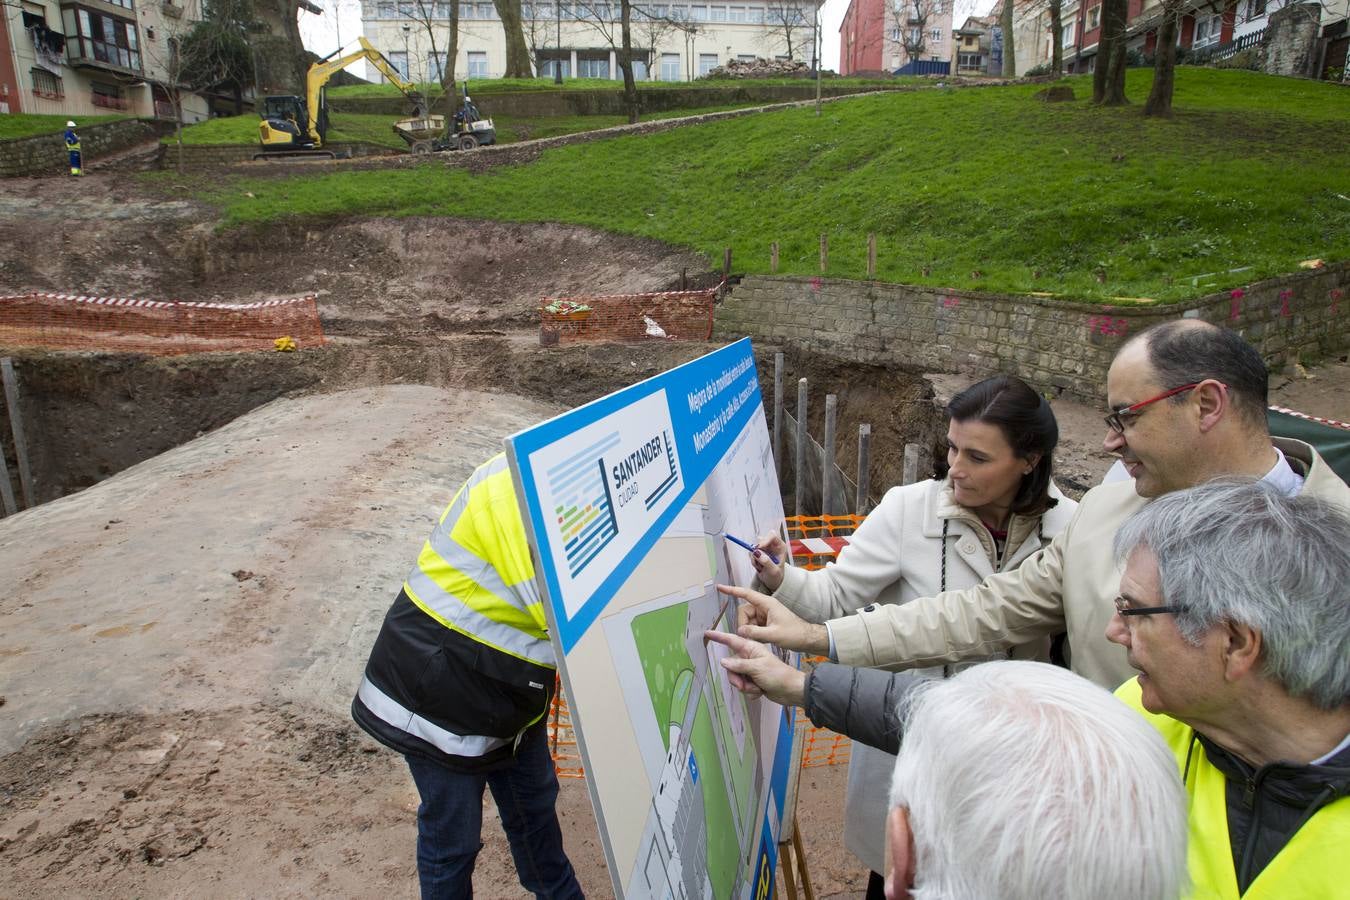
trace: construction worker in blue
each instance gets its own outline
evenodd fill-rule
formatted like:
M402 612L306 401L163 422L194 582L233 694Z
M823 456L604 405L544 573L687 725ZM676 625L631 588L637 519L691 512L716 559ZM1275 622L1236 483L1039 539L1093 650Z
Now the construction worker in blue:
M556 683L556 663L515 490L504 454L478 467L446 508L384 620L351 708L355 722L377 740L404 755L419 793L417 859L422 898L472 898L472 872L480 848L483 788L491 788L522 886L538 898L569 900L583 895L565 851L556 812L558 783L547 740L547 717Z
M71 176L82 176L82 155L79 137L75 130L77 124L72 120L66 122L66 129L64 133L64 140L68 151Z

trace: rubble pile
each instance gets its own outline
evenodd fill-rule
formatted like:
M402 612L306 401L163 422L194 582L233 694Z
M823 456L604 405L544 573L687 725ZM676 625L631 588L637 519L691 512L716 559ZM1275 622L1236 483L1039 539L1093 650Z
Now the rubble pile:
M811 70L807 63L793 60L770 60L758 58L752 61L746 60L731 60L725 65L714 68L708 73L707 78L758 78L805 77Z

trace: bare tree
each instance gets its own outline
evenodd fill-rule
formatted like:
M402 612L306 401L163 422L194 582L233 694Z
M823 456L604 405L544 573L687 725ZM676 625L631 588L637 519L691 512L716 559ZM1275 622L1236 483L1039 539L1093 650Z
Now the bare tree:
M672 10L672 14L669 20L673 28L683 36L686 53L687 80L692 81L694 77L693 58L693 51L696 38L705 31L702 25L696 22L683 10L678 11Z
M522 0L492 0L502 24L505 37L506 53L504 78L529 78L533 75L530 63L530 56L523 30ZM453 4L459 0L451 0Z
M402 0L399 5L401 17L415 25L420 34L424 34L429 48L427 60L425 79L429 86L433 81L442 89L438 95L426 97L428 111L441 96L452 96L455 92L455 79L454 72L458 49L459 23L458 0ZM438 47L439 22L448 16L449 25L446 50L443 57ZM407 62L407 80L417 82L411 58Z
M631 30L632 7L629 0L620 0L618 21L614 16L614 6L607 0L576 0L574 7L579 18L597 33L613 51L623 76L625 106L630 123L637 123L639 116L639 103L632 68L633 52Z
M648 79L653 80L659 61L657 57L658 49L663 42L677 30L675 23L666 15L657 15L652 12L652 7L636 4L633 8L633 26L639 46L635 52L641 55L645 49L645 60L647 68Z
M769 0L765 8L766 37L772 40L779 40L785 47L788 59L795 59L796 53L805 38L804 33L811 29L811 24L798 0Z
M1093 83L1093 103L1110 106L1128 104L1124 91L1125 57L1124 37L1127 9L1127 0L1101 0L1100 36L1097 49Z
M550 10L546 16L540 0L525 3L522 7L522 29L534 66L535 76L542 74L541 60L542 52L550 47L552 42L557 42L557 21Z
M928 45L929 22L942 12L944 0L891 0L890 7L896 26L899 40L892 38L893 42L898 44L903 54L903 64L922 59Z
M177 167L178 174L183 174L183 146L182 137L183 103L184 95L193 93L185 83L184 78L188 60L182 50L183 42L199 20L187 15L178 17L163 17L159 27L162 40L146 41L141 48L144 58L153 64L159 76L146 79L163 91L169 102L174 120ZM141 7L148 6L154 0L147 0Z

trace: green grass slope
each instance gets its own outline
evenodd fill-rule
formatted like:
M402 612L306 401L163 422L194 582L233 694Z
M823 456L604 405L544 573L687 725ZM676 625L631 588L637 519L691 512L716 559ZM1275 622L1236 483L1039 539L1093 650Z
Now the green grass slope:
M827 105L823 117L798 109L552 150L532 164L475 175L433 163L410 170L346 173L232 183L214 190L230 225L294 216L473 214L479 218L577 223L692 247L720 261L722 247L732 247L737 271L768 272L770 241L781 243L781 273L815 274L820 233L830 235L830 276L863 278L868 233L877 234L880 280L1013 292L1041 291L1088 299L1119 297L1185 298L1295 269L1300 259L1350 259L1350 184L1345 179L1344 136L1350 123L1350 92L1336 86L1237 71L1183 68L1178 73L1173 121L1146 120L1139 114L1152 72L1131 70L1127 90L1136 105L1118 109L1092 108L1088 79L1070 79L1079 101L1048 105L1032 99L1038 85L871 95Z
M58 141L65 130L65 121L72 120L71 116L63 114L57 115L12 113L0 116L0 140L10 140L48 134L55 136ZM121 115L106 115L104 116L72 117L78 124L77 129L117 121L129 117Z

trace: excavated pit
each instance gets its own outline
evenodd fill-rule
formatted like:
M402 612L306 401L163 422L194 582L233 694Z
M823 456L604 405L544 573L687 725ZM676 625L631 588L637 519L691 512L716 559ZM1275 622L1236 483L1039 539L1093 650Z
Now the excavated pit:
M214 353L159 358L117 353L56 353L10 348L21 383L21 408L38 500L45 501L72 493L222 425L274 398L380 384L418 384L505 392L567 405L582 403L708 351L712 345L673 342L540 348L536 313L542 297L631 293L713 285L718 279L700 255L651 240L550 223L496 223L421 217L298 222L217 232L214 211L187 201L148 199L121 186L101 185L103 191L61 197L62 203L40 202L14 191L0 197L0 293L39 291L133 298L238 303L314 294L329 344L295 353ZM936 444L941 426L929 386L915 374L788 352L787 407L795 408L796 380L808 376L812 381L811 434L822 435L825 393L839 395L838 460L844 472L856 471L857 424L872 423L872 493L899 480L903 443ZM773 347L758 347L764 397L772 399ZM8 460L15 460L7 421L2 429ZM69 193L64 184L45 188Z

